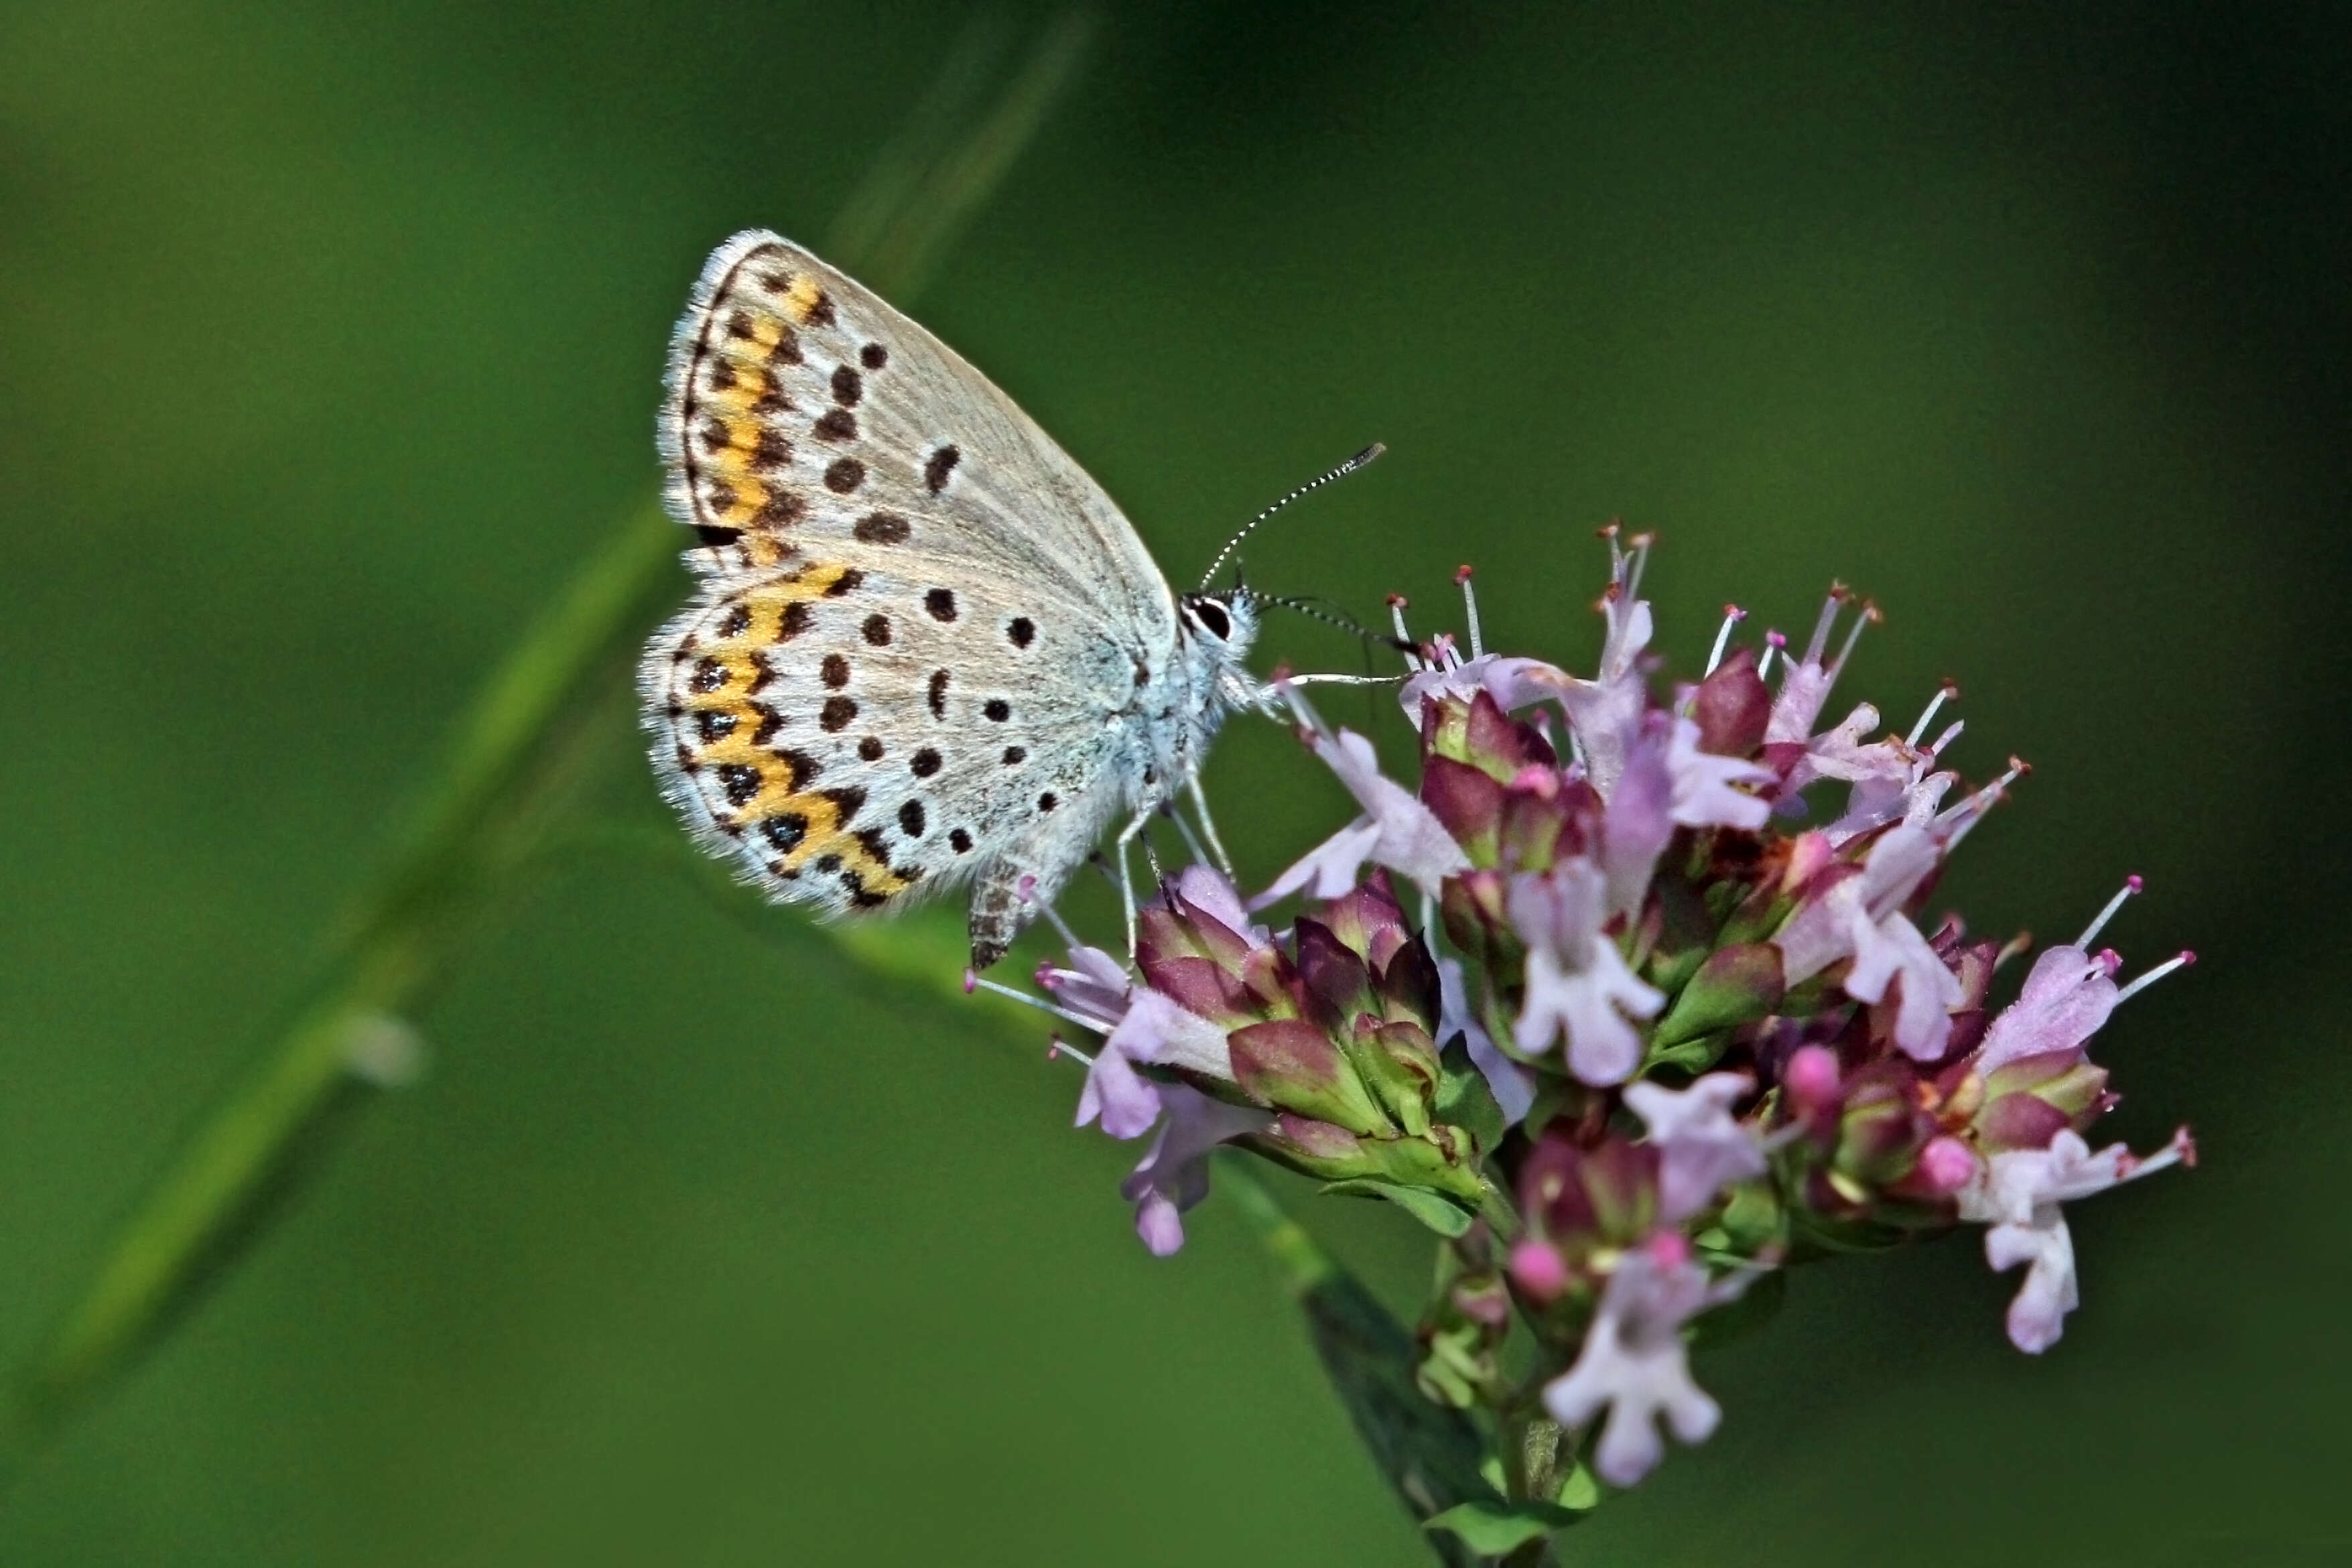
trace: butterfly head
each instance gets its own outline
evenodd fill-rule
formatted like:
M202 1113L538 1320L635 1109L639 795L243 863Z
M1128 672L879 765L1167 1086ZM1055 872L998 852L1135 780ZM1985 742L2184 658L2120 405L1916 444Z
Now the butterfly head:
M1258 685L1242 665L1259 630L1259 605L1250 589L1237 587L1181 595L1179 608L1185 662L1192 667L1193 690L1209 695L1221 707L1246 706L1254 700Z

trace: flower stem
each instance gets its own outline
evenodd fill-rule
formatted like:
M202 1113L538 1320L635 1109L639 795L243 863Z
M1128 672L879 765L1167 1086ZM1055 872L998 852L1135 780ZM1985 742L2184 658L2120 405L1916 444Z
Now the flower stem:
M1419 1350L1412 1337L1359 1280L1322 1249L1304 1228L1287 1215L1237 1152L1219 1160L1218 1184L1252 1226L1284 1274L1284 1283L1302 1310L1314 1346L1329 1381L1383 1477L1417 1521L1425 1521L1462 1502L1494 1499L1495 1493L1479 1472L1486 1447L1475 1426L1459 1411L1433 1403L1420 1392L1413 1375ZM1428 1542L1443 1563L1470 1564L1479 1561L1453 1535L1432 1534Z

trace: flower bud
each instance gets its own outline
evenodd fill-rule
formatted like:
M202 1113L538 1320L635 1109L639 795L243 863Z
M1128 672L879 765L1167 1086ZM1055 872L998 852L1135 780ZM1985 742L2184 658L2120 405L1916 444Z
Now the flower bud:
M1825 1046L1811 1044L1800 1047L1790 1057L1780 1079L1794 1107L1801 1114L1809 1113L1834 1102L1840 1085L1840 1068L1836 1053Z
M1346 1056L1313 1024L1302 1018L1255 1023L1230 1032L1228 1041L1236 1082L1257 1102L1281 1111L1295 1112L1358 1134L1392 1134L1398 1129L1372 1096Z
M1509 1270L1513 1283L1537 1305L1548 1305L1566 1291L1571 1280L1568 1267L1558 1249L1547 1241L1529 1239L1517 1243L1510 1255Z
M2115 1105L2116 1098L2107 1089L2108 1071L2085 1060L2079 1049L2065 1049L2015 1058L1981 1078L1982 1103L1973 1120L1979 1141L1988 1151L2044 1148L2061 1130L2083 1131Z
M1771 707L1771 694L1758 674L1753 648L1741 647L1733 650L1696 689L1691 711L1700 729L1700 746L1708 752L1735 757L1751 757L1762 743Z
M1916 1168L1917 1178L1930 1190L1940 1196L1957 1194L1977 1172L1978 1161L1965 1142L1946 1134L1932 1140L1921 1152Z
M1784 992L1780 951L1771 943L1752 943L1723 948L1711 954L1685 984L1652 1035L1652 1048L1661 1049L1769 1016L1780 1004Z

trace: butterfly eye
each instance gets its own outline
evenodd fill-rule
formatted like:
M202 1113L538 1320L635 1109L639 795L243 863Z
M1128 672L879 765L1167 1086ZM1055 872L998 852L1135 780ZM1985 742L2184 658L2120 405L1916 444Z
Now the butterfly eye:
M1205 632L1222 641L1229 639L1232 629L1230 617L1224 606L1214 599L1195 599L1190 606L1193 619Z

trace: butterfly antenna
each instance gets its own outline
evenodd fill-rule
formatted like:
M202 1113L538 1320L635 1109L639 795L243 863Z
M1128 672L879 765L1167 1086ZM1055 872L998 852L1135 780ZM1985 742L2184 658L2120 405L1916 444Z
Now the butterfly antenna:
M1368 466L1385 451L1384 445L1377 442L1309 482L1296 489L1259 513L1231 538L1218 553L1201 581L1200 588L1205 590L1227 559L1258 526L1285 507L1310 492Z
M1384 647L1402 649L1408 647L1389 635L1371 631L1340 609L1326 601L1301 596L1281 596L1244 588L1238 591L1253 603L1281 607L1344 630L1369 647L1376 643Z

